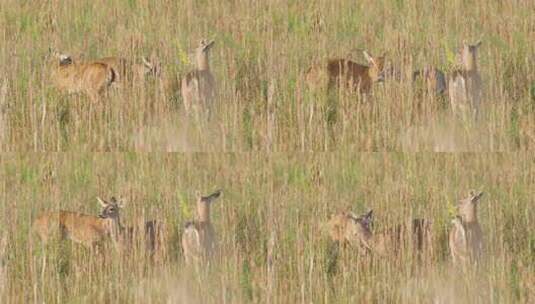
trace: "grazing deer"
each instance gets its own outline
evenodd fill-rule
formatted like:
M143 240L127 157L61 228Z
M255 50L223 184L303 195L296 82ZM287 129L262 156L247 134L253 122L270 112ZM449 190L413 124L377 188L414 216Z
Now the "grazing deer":
M374 83L384 81L384 73L385 59L384 55L380 57L373 57L367 51L362 51L369 64L369 66L359 64L347 59L331 59L324 63L315 65L308 69L306 73L306 81L309 87L313 88L316 87L324 88L325 86L329 89L336 87L343 87L364 94L370 92Z
M201 196L199 192L197 192L197 217L195 221L189 222L186 223L182 237L182 246L186 263L189 264L194 261L198 261L208 259L215 249L216 239L216 235L210 219L210 209L211 205L221 194L221 189L212 194L205 196Z
M420 254L425 250L431 248L432 242L431 221L424 219L413 219L409 225L403 223L379 233L374 234L373 241L373 247L376 252L383 256L390 255L390 254L397 255L403 250L412 247L413 253Z
M53 63L50 68L52 83L61 91L69 93L85 93L93 101L97 100L99 95L102 93L116 81L116 73L112 67L104 63L98 62L79 63L74 61L71 56L51 51L58 61Z
M449 97L453 112L464 117L477 117L479 110L482 91L482 81L477 64L477 51L481 44L481 40L475 44L471 45L464 43L459 53L459 57L461 65L461 69L455 70L449 77Z
M146 75L150 75L159 76L160 72L160 66L156 62L156 60L152 55L150 60L145 57L141 57L141 63L133 62L124 58L118 57L107 57L98 59L93 62L103 63L111 67L115 71L118 83L127 82L138 82L144 79Z
M459 201L458 208L458 216L454 219L452 221L453 226L449 234L449 243L450 251L454 263L472 261L477 262L482 252L483 246L483 233L477 218L477 206L479 201L483 194L483 192L476 193L471 191L468 197Z
M196 69L186 74L181 83L181 92L186 113L191 113L192 110L208 109L209 110L215 96L216 86L215 79L210 69L209 62L209 52L215 42L214 40L210 41L203 39L195 50L196 62Z
M98 201L102 207L100 215L96 216L67 211L47 212L42 214L37 217L33 224L33 229L45 244L58 232L60 239L68 239L85 247L92 249L110 237L114 243L117 244L122 229L119 209L122 207L113 196L109 203L97 196Z
M345 245L348 244L361 250L367 251L372 249L370 243L372 238L372 234L370 227L373 217L373 210L371 210L359 217L351 212L342 212L335 215L327 222L327 226L329 234L332 240L341 245Z
M413 72L413 82L418 80L419 78L423 79L423 80L426 85L429 92L432 92L437 95L442 95L447 93L447 83L445 75L441 70L433 67L426 67L426 68L419 70Z

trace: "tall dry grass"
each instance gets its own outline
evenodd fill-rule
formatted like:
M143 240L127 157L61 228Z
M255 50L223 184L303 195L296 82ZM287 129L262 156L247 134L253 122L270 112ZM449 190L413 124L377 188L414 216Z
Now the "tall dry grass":
M0 71L7 79L10 111L4 151L60 151L73 150L96 151L319 151L341 149L360 151L381 151L404 150L503 151L532 149L533 144L533 104L535 96L534 15L535 4L531 1L510 1L505 3L484 1L328 1L310 3L290 1L72 1L68 2L48 1L38 3L7 0L0 2ZM474 126L448 125L449 107L447 100L430 96L419 86L406 81L390 81L376 87L374 96L361 101L357 96L313 96L304 85L303 74L312 63L331 57L346 57L364 63L359 48L375 54L386 52L393 65L404 74L431 64L447 72L455 68L455 53L463 40L472 41L481 37L484 41L480 51L480 68L484 83L484 94L481 120ZM150 80L134 89L114 92L100 103L91 106L87 98L61 95L51 88L47 71L47 50L51 46L86 59L115 55L135 59L151 54L158 55L164 68L163 80ZM203 37L215 38L217 42L210 59L218 82L219 94L216 113L210 122L189 121L184 118L176 81L194 64L189 54ZM275 86L272 101L268 102L269 84Z
M329 154L270 155L262 154L112 154L4 155L0 163L0 185L3 192L0 222L9 240L5 260L7 302L48 302L197 303L291 303L342 303L353 302L446 303L531 302L535 296L533 288L535 252L533 197L535 167L530 155L474 154L355 154L338 152ZM99 211L94 199L98 194L123 196L128 203L122 214L123 225L128 226L141 216L164 223L166 235L163 258L152 262L146 257L143 243L126 253L109 248L103 256L93 255L83 247L67 242L53 242L44 249L30 230L31 221L43 210L66 209L95 214ZM362 255L352 249L336 250L322 231L323 223L335 212L346 209L360 212L373 208L376 216L373 231L379 232L415 217L432 219L433 248L423 260L409 254L388 258ZM484 257L479 268L460 270L453 268L448 253L447 236L456 201L470 188L483 189L488 195L481 201L479 218L485 235ZM217 187L224 189L224 195L213 207L213 224L218 232L220 252L208 268L186 267L179 244L183 225L193 217L196 189L207 191ZM42 274L42 258L47 260L47 270Z

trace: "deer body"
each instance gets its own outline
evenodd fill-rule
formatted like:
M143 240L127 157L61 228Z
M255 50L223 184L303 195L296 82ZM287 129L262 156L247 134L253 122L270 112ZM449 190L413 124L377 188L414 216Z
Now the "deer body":
M362 65L347 59L331 59L324 63L312 66L306 73L306 81L309 87L326 87L329 89L336 87L341 87L364 94L370 92L374 83L383 81L384 77L383 73L384 67L384 57L374 58L366 52L363 52L370 65L368 66Z
M358 217L354 214L350 212L342 212L335 215L327 222L327 226L329 235L332 240L340 245L344 245L348 244L354 247L364 250L370 250L370 241L373 236L369 227L372 220L373 212L371 210L360 217Z
M82 63L74 62L71 57L61 54L59 62L53 64L51 68L51 78L54 85L60 90L67 93L83 93L88 95L93 101L97 99L100 94L113 84L116 80L116 74L113 68L106 64L98 62Z
M474 45L470 45L464 44L460 52L461 69L454 71L449 78L449 96L453 112L458 115L476 117L479 111L482 92L482 80L478 69L477 60L477 51L481 43L480 41Z
M458 206L459 214L452 222L453 226L449 234L449 242L450 252L454 263L472 261L477 261L481 255L483 247L483 233L477 218L477 205L484 192L481 192L477 194L471 193L470 196L460 201Z
M418 253L423 252L426 248L430 248L432 243L431 222L425 219L413 219L410 223L410 225L405 224L401 224L386 230L380 233L374 234L373 243L374 250L381 255L385 256L392 254L397 255L408 246L412 246L413 252Z
M47 212L38 216L34 222L32 228L45 244L58 232L61 240L68 239L89 248L93 248L106 239L110 238L114 241L117 241L121 230L121 226L118 209L119 207L115 201L110 203L98 198L104 208L99 217L75 212L67 211Z
M447 83L445 74L439 69L432 67L427 67L423 69L415 71L413 74L413 81L415 81L419 78L422 78L427 86L428 91L438 95L442 95L447 93Z
M215 96L216 86L215 79L210 69L209 60L209 51L213 46L215 42L211 41L202 40L195 52L196 60L196 69L193 70L186 74L181 83L181 93L184 103L185 111L189 114L192 110L197 111L203 109L209 109Z
M206 260L211 256L216 246L216 234L211 222L210 213L210 204L221 195L221 191L217 191L214 193L204 197L199 194L197 196L197 219L194 221L186 223L182 237L182 246L186 262L188 264L194 261Z

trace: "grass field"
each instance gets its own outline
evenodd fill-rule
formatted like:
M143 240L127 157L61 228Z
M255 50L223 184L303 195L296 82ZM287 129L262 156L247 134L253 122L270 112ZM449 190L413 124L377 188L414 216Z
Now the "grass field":
M5 0L0 3L0 72L7 89L8 114L3 115L4 150L17 151L132 151L317 151L349 149L356 151L435 150L437 145L448 151L506 151L532 149L534 144L535 52L535 21L533 1L392 1L316 1L312 3L296 1L42 1L37 4L31 1ZM346 57L365 63L359 47L377 55L385 52L392 65L406 73L431 64L447 72L455 68L455 53L463 41L474 41L479 38L484 39L479 55L484 87L482 118L476 127L451 126L448 119L449 107L445 99L435 98L407 81L389 81L375 88L374 96L364 101L353 95L339 98L333 103L326 98L310 95L303 81L304 73L312 63L331 57ZM116 91L95 106L86 97L63 96L51 87L46 70L51 61L47 56L50 46L85 60L116 55L134 59L155 53L164 68L164 76L131 90ZM203 37L216 39L216 44L211 55L211 64L217 80L219 95L214 119L202 123L188 122L184 117L175 79L194 67L189 54ZM274 88L271 103L267 97L270 85Z
M139 303L346 303L351 302L436 303L526 303L535 300L535 212L532 207L535 181L535 167L530 157L522 155L466 154L453 155L433 154L412 155L331 153L327 154L274 155L158 154L116 154L4 155L0 164L2 187L1 224L8 239L8 249L4 261L6 272L5 298L7 302L86 303L102 302ZM54 242L43 251L37 238L30 231L31 220L41 211L63 209L97 214L99 208L95 196L122 196L127 204L122 215L123 225L132 225L135 217L143 216L165 223L168 237L164 245L164 262L152 262L144 258L142 246L125 253L111 249L105 261L76 244ZM433 249L424 263L408 256L401 259L363 256L352 250L342 251L337 258L322 229L323 223L335 212L348 209L361 213L370 208L375 210L374 232L380 231L413 217L433 219ZM485 257L480 268L460 273L451 266L446 238L456 201L472 188L484 190L479 216L485 235ZM179 245L182 226L193 214L195 189L209 193L216 188L223 188L223 196L213 208L214 224L219 234L221 253L210 268L201 270L185 266ZM48 267L43 276L41 269L43 253L48 260Z
M535 146L535 1L496 1L478 0L246 1L150 1L146 0L42 1L1 0L0 5L0 151L0 263L0 303L535 303L535 163L530 152ZM343 92L337 96L311 92L304 83L304 73L314 63L332 57L346 57L365 64L360 48L377 55L385 52L390 65L407 74L431 64L448 73L456 68L455 53L464 40L470 42L483 38L478 64L484 82L481 119L475 124L463 124L451 118L448 99L428 93L421 83L392 79L374 87L373 94L364 98ZM136 219L155 219L164 224L165 237L161 260L148 260L141 245L127 251L106 248L100 256L70 242L53 242L44 249L29 227L39 213L46 210L72 210L96 215L99 211L96 197L124 197L123 225L133 225ZM84 60L116 55L136 60L143 55L156 55L163 69L163 75L129 89L115 89L95 104L84 96L62 94L50 85L50 46ZM351 210L359 214L371 208L375 211L374 233L418 217L432 220L433 246L421 261L406 253L400 257L365 255L349 248L337 250L328 240L324 224L335 211ZM478 214L485 236L485 255L479 267L453 268L448 250L447 237L456 202L472 189L485 191ZM217 40L210 57L219 90L214 113L209 121L186 118L176 81L194 66L190 52L202 37ZM213 206L213 221L219 237L220 252L206 269L186 266L179 243L184 224L194 217L194 191L209 193L221 187L224 196ZM468 153L430 153L437 150Z

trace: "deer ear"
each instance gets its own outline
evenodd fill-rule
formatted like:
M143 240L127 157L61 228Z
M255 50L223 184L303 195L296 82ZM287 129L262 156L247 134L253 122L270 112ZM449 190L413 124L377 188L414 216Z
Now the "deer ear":
M474 46L476 47L480 47L482 43L482 40L481 39L477 41Z
M101 198L99 197L97 197L97 200L102 207L104 208L108 206L108 203Z
M362 51L364 56L368 62L369 63L373 65L376 65L376 63L374 59L367 51L364 50Z

